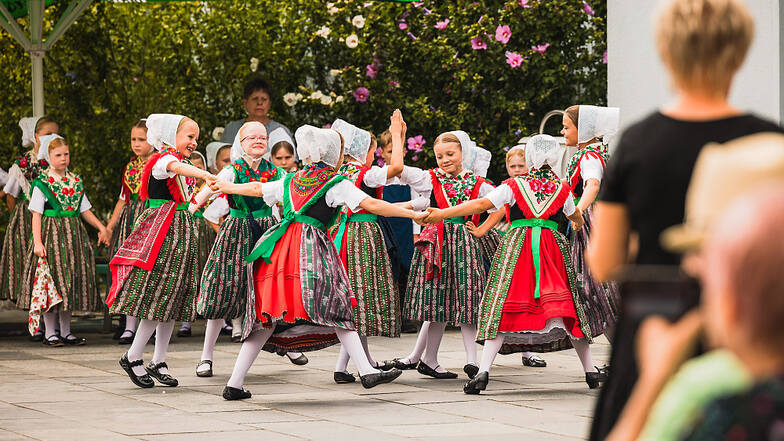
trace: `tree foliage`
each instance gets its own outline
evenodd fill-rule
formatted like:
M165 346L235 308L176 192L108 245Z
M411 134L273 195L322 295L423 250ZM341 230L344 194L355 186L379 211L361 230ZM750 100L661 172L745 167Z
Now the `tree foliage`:
M45 60L46 112L61 123L61 131L72 147L72 168L86 179L87 192L100 214L106 217L119 191L120 171L132 154L129 147L130 127L139 118L153 112L185 113L201 126L201 146L210 141L213 129L245 115L241 102L242 83L253 67L275 86L272 116L292 129L304 123L323 125L339 117L379 133L386 128L391 111L400 107L408 124L408 136L422 135L428 141L423 152L409 151L406 162L424 166L433 166L432 141L443 131L462 129L495 154L490 178L502 176L504 147L514 145L519 137L537 132L540 119L547 111L578 103L604 104L606 96L606 1L587 4L580 0L490 0L469 3L455 0L409 4L347 0L330 3L314 0L248 0L134 4L98 2L91 6L54 47ZM21 153L18 119L31 113L29 58L7 33L0 31L0 73L6 78L0 112L0 158L6 167ZM64 10L63 1L47 9L44 36ZM498 26L508 26L511 35L506 43L495 38ZM519 68L507 63L508 52L524 57ZM359 88L367 88L367 100L358 102L354 95ZM472 49L472 38L480 37L487 49Z

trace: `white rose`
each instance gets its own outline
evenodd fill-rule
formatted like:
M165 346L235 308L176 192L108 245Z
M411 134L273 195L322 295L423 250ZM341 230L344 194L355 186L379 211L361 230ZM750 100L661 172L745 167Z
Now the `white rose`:
M314 92L308 97L312 100L321 100L324 95L323 94L321 91L318 90Z
M316 33L316 35L321 37L323 38L327 38L331 32L330 28L326 26L322 26Z
M224 127L215 127L212 132L212 138L218 142L221 138L224 132Z
M355 27L360 29L364 27L365 23L365 19L362 15L358 15L354 17L353 17L351 21L352 23Z
M358 35L354 34L349 35L351 36L346 37L345 44L346 42L347 47L352 48L352 49L357 47L359 43Z
M332 77L336 77L341 74L342 71L339 69L332 69L329 71L329 75Z
M326 5L327 10L330 15L333 15L339 12L339 10L332 2L328 2Z
M320 99L321 104L324 105L329 105L332 103L332 99L331 97L327 95L323 95Z
M295 105L298 101L297 96L297 94L291 92L284 94L283 99L284 103L291 107Z
M303 100L304 98L304 97L301 93L297 93L296 95L296 99L298 102Z
M254 57L250 59L250 69L252 72L256 72L258 67L259 60L256 58Z
M343 101L344 101L344 97L343 96L339 96L335 98L335 103L339 103Z

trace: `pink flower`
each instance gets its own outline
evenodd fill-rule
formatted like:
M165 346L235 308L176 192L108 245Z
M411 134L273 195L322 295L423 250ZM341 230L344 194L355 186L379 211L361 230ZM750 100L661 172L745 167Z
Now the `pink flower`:
M405 22L400 22L398 26L400 30L406 30L408 27L407 23Z
M487 45L483 41L480 35L471 39L471 43L473 51L474 50L485 50L487 49Z
M593 9L591 7L587 2L583 2L583 8L584 12L591 16L593 16L595 13Z
M412 161L416 161L415 162L419 160L419 159L418 155L413 155L411 158Z
M554 182L547 180L544 186L545 191L549 193L553 193L557 189L557 185Z
M519 3L522 8L529 8L532 6L528 4L529 0L520 0Z
M609 63L608 62L608 53L606 49L603 54L602 62L605 64Z
M542 182L539 180L533 180L529 182L531 189L535 192L537 192L541 191L542 187Z
M327 123L322 127L325 129L330 129L332 127L332 123Z
M442 30L446 28L450 21L449 19L445 19L445 20L437 22L435 26L436 29Z
M516 68L522 65L523 61L524 60L522 56L517 53L508 51L506 53L506 63L513 68Z
M356 89L356 90L353 94L354 97L357 102L366 102L369 96L369 90L364 87L360 87Z
M533 50L542 54L547 50L550 45L549 43L546 43L542 45L533 46L532 49Z
M389 82L389 86L393 88L395 88L399 86L399 82L398 82L394 80L390 80Z
M407 149L413 151L418 152L422 151L426 141L422 135L418 135L414 137L409 137L407 140Z
M503 44L507 44L509 42L511 35L511 31L508 25L504 25L502 26L498 26L495 33L495 39Z
M457 191L453 188L446 191L447 195L449 198L453 198L457 196Z
M375 64L370 64L366 66L367 71L366 72L366 76L370 78L375 78L378 72L378 68Z

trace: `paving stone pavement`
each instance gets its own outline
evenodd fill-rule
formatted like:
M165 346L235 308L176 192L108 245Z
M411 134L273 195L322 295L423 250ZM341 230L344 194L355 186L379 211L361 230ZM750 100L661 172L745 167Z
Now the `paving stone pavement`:
M331 378L338 346L307 354L311 362L304 366L293 366L286 358L263 352L248 374L245 386L254 393L250 400L226 402L220 396L240 346L222 335L215 350L214 378L197 378L194 372L201 353L203 322L196 322L192 338L172 338L167 360L172 374L181 382L179 387L136 388L117 364L127 346L119 346L109 335L79 332L89 340L87 346L52 348L29 342L26 337L0 337L0 441L13 440L210 440L345 440L366 439L375 441L408 439L431 440L478 440L491 436L494 441L527 439L536 441L585 439L597 393L588 389L578 359L573 351L543 354L549 365L545 368L522 367L519 355L498 356L487 391L476 397L462 393L464 354L459 331L447 331L441 346L440 364L461 375L457 380L433 380L409 370L393 383L366 390L360 384L336 385ZM370 338L371 351L378 360L404 356L414 346L415 334L404 334L400 339ZM594 361L601 366L609 357L609 346L603 338L593 346ZM145 361L152 355L153 345L148 344Z

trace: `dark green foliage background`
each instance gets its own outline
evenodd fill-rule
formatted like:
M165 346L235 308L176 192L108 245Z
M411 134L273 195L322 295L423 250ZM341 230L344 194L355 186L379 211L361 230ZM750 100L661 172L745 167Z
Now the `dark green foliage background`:
M275 118L293 129L304 123L322 125L340 117L379 133L388 126L388 117L397 106L404 112L409 136L423 135L428 142L416 165L433 166L432 141L442 131L462 129L495 154L489 178L503 178L504 147L513 145L520 136L535 133L545 112L577 103L605 104L606 97L606 65L601 61L606 48L606 1L590 3L596 15L587 15L582 0L529 0L530 9L521 7L519 0L461 1L434 1L419 5L384 2L337 1L332 11L320 0L251 0L146 4L95 2L56 44L45 60L46 113L56 118L72 149L72 169L84 177L88 194L100 217L107 218L119 192L121 170L130 157L129 132L134 121L154 111L188 114L202 126L200 148L211 140L211 130L245 114L240 102L242 82L250 72L250 58L259 59L258 71L276 87L272 112ZM0 95L0 165L7 169L21 151L18 119L31 113L29 57L7 32L0 32L0 77L5 78ZM281 99L286 92L309 94L316 90L344 97L342 102L329 105L306 99L289 108ZM63 2L46 9L46 35L66 6ZM492 38L498 25L510 25L512 38L505 46ZM516 70L506 64L505 51L514 51L528 58ZM371 91L367 103L357 103L351 93L362 85ZM375 80L364 75L375 54L381 66ZM482 34L488 50L472 50L470 39ZM359 47L349 49L343 40L352 33L359 37ZM359 14L367 20L360 30L350 21ZM533 45L551 43L544 55L532 50ZM326 39L315 34L324 25L332 31ZM435 23L448 18L450 22L445 30L435 29ZM547 129L553 134L561 125L553 123ZM333 68L342 70L336 77L328 74ZM399 22L405 21L409 29L400 30Z

